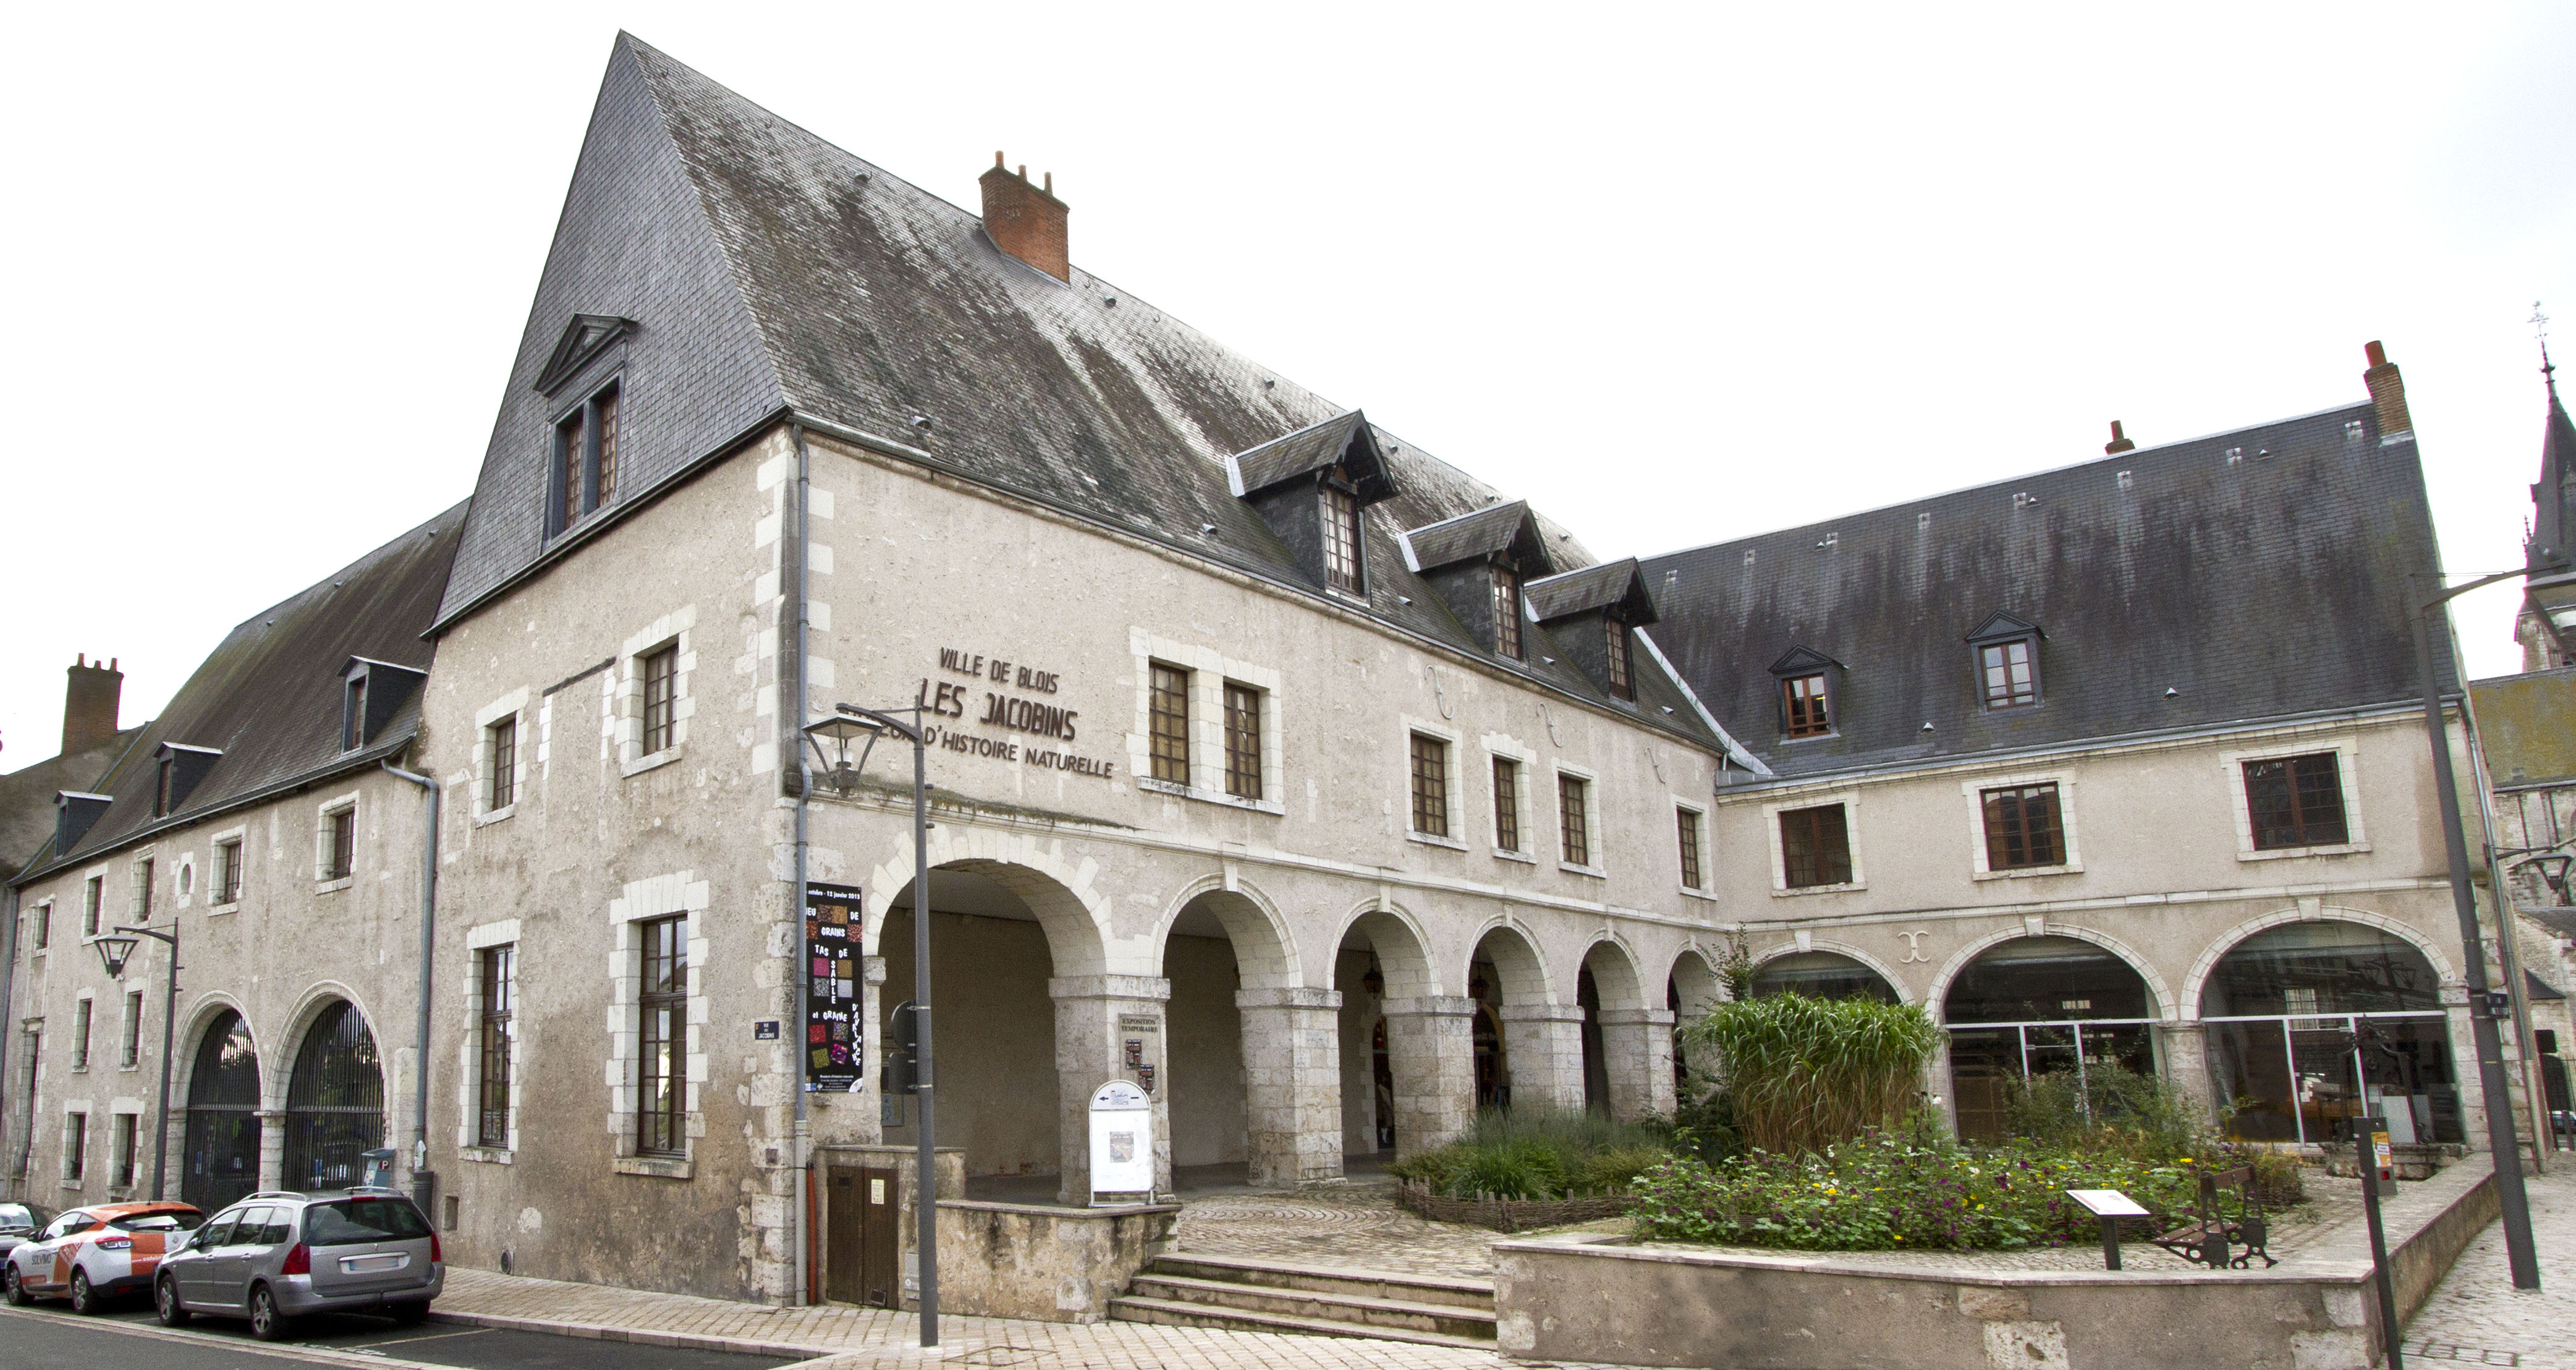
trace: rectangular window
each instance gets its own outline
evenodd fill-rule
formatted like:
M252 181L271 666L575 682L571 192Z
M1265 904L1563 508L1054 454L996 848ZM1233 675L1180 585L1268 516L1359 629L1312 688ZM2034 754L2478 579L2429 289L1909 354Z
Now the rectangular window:
M136 990L125 995L120 1064L127 1069L138 1066L143 1014L143 994Z
M490 768L486 785L486 812L493 812L511 807L515 800L515 758L517 717L515 713L488 726L485 731Z
M171 790L174 768L173 758L163 757L158 764L154 813L157 818L167 816L171 810Z
M1610 692L1618 698L1632 701L1635 697L1630 658L1627 626L1616 618L1605 619L1606 669Z
M562 493L558 529L568 529L577 522L584 508L585 467L587 455L586 410L577 410L557 425L558 467Z
M1819 736L1829 734L1833 728L1828 698L1826 677L1822 672L1783 680L1782 686L1787 735L1791 737Z
M1576 776L1560 774L1558 778L1562 861L1582 867L1591 865L1588 828L1588 782Z
M638 924L642 937L638 1035L640 1063L636 1146L639 1154L673 1156L685 1154L685 1059L687 979L685 916L675 916Z
M365 716L366 712L366 680L362 677L350 679L344 686L344 729L342 746L344 751L358 750L366 740Z
M2244 783L2255 848L2261 850L2343 844L2349 841L2337 753L2325 753L2243 762Z
M1409 737L1410 818L1413 831L1434 836L1449 836L1448 808L1447 743L1440 739L1416 733Z
M1682 887L1697 890L1702 888L1700 814L1692 810L1676 808Z
M612 502L616 490L619 436L619 392L614 385L599 394L592 402L596 440L596 493L591 507L602 507Z
M1493 761L1493 770L1496 845L1499 850L1518 853L1523 850L1519 818L1519 762L1497 756Z
M1851 883L1852 878L1846 808L1838 803L1785 811L1779 815L1785 882L1790 889Z
M1516 660L1523 659L1521 627L1522 619L1520 578L1512 567L1497 565L1492 568L1492 611L1495 619L1496 649L1499 655Z
M326 830L322 879L333 880L348 878L352 875L354 866L354 806L347 806L325 815Z
M131 1113L115 1114L112 1141L112 1184L117 1187L130 1189L136 1183L138 1115Z
M571 528L586 513L611 503L616 495L618 472L620 395L614 384L599 392L559 422L555 430L555 466L560 488L554 532Z
M93 876L87 880L84 887L83 906L83 937L95 936L99 933L103 900L103 876Z
M241 896L243 874L242 865L242 840L237 838L216 844L213 849L213 877L210 890L213 903L220 905L237 903Z
M1984 645L1979 648L1984 699L1987 708L2004 708L2036 704L2037 690L2031 640L2016 639L2011 641Z
M66 1114L65 1141L63 1175L66 1181L79 1182L85 1179L88 1114L79 1112Z
M1989 870L2062 865L2066 862L2058 786L2052 783L1981 791Z
M49 946L51 914L53 909L53 902L49 900L37 904L33 940L33 951L45 951Z
M643 695L641 748L644 755L652 755L668 750L673 744L677 648L674 644L644 655L641 664Z
M1258 801L1264 792L1261 764L1261 694L1254 688L1229 681L1225 686L1226 789L1230 795Z
M1323 525L1323 543L1327 583L1330 588L1356 595L1361 594L1360 533L1356 500L1350 492L1328 484L1322 487L1320 501Z
M1189 729L1189 671L1156 662L1150 666L1149 705L1149 747L1152 779L1185 785L1190 782Z
M76 1001L74 1024L73 1058L72 1070L81 1071L88 1069L93 1011L93 1001L87 997Z
M511 1081L511 1048L515 987L515 946L504 945L484 949L479 953L482 991L481 1019L479 1032L478 1143L481 1147L507 1147Z
M132 903L132 910L137 922L148 922L152 914L156 862L150 858L137 863L135 888Z

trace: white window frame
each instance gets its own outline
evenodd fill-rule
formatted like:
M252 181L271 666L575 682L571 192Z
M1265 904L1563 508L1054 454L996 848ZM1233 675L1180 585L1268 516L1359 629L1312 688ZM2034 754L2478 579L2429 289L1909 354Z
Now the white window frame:
M1844 789L1776 801L1763 805L1762 816L1767 841L1773 898L1785 898L1863 891L1867 889L1862 835L1863 801L1859 789ZM1843 883L1792 888L1787 883L1780 815L1786 812L1838 803L1846 806L1846 837L1852 879Z
M75 1191L86 1191L89 1173L88 1154L95 1140L94 1131L89 1125L97 1116L92 1100L68 1100L64 1106L58 1149L60 1153L58 1169L62 1188ZM70 1173L75 1152L71 1145L72 1119L77 1116L82 1119L82 1145L77 1153L81 1163L81 1175L75 1176Z
M522 922L517 918L472 926L467 930L467 954L463 989L469 1027L459 1045L459 1122L456 1143L460 1157L466 1162L512 1164L520 1142L524 1033L519 1030L518 1015L514 1005L509 1042L510 1100L505 1127L505 1145L497 1148L479 1144L483 970L482 950L505 946L522 949ZM519 969L514 958L514 976Z
M52 896L38 901L33 907L40 920L37 926L43 929L44 937L41 944L22 933L26 954L31 962L37 957L47 955L50 950L55 932L54 917L56 901Z
M73 1049L71 1073L88 1074L94 1062L94 1041L96 1026L94 991L84 989L75 994L73 1001L73 1029L71 1045Z
M2240 862L2368 853L2374 850L2366 834L2361 804L2357 738L2346 735L2284 742L2278 745L2227 751L2219 757L2232 808ZM2246 763L2331 752L2336 755L2348 839L2344 843L2260 850L2256 849L2243 768Z
M242 901L239 897L228 903L215 902L221 881L215 878L219 852L228 844L234 847L234 862L242 891L247 890L247 826L238 826L214 834L209 838L209 882L205 912L209 916L232 913L239 910Z
M1162 637L1139 627L1131 627L1129 644L1134 684L1134 714L1127 740L1131 776L1140 790L1234 808L1285 816L1284 741L1287 715L1283 673L1275 667L1229 658L1212 648ZM1189 671L1188 704L1189 782L1184 784L1156 779L1151 768L1151 687L1154 662ZM1233 795L1225 789L1224 691L1228 681L1258 690L1262 696L1262 798L1252 799Z
M1712 811L1706 806L1675 797L1671 805L1676 813L1687 812L1697 816L1696 837L1698 862L1702 884L1696 887L1680 882L1678 831L1675 832L1676 878L1678 892L1686 897L1714 901L1713 880L1715 876Z
M2077 784L2070 770L2023 771L1962 781L1960 787L1968 809L1973 881L2018 879L2083 873L2077 815ZM2061 835L2066 860L2052 865L1993 870L1984 822L1983 793L1988 790L2020 788L2039 785L2057 786Z
M1399 765L1400 818L1406 841L1462 852L1469 848L1464 838L1464 778L1459 774L1463 737L1457 729L1435 721L1400 713L1398 746L1394 749ZM1412 825L1411 737L1417 733L1443 742L1445 749L1445 805L1448 836L1418 831Z
M524 796L529 770L530 732L527 715L528 690L524 686L478 709L474 717L475 759L470 779L475 826L504 821L514 814L519 799ZM490 791L489 780L494 761L491 729L505 719L512 720L513 748L512 804L496 808L487 807ZM675 679L675 736L676 732L676 683Z
M611 1103L606 1122L612 1137L613 1173L680 1179L693 1178L696 1148L706 1131L701 1095L709 1076L705 1034L710 1018L707 912L710 906L710 883L685 870L624 885L624 895L609 902L608 916L612 928L608 1025L610 1051L605 1072ZM636 1117L640 1086L640 1027L638 1017L642 973L639 923L683 914L690 976L686 1016L684 1126L688 1155L680 1158L636 1155Z
M1559 761L1553 763L1549 780L1551 801L1548 810L1551 821L1551 839L1559 848L1556 865L1559 871L1596 878L1608 878L1603 845L1602 792L1599 772L1587 768ZM1586 793L1585 837L1590 864L1579 864L1566 860L1563 848L1562 779L1569 776L1584 781Z
M1479 740L1486 759L1481 780L1488 820L1487 835L1490 852L1495 858L1535 866L1540 863L1533 842L1531 783L1539 769L1536 748L1505 734L1485 733ZM1496 760L1514 763L1518 772L1514 815L1521 841L1519 849L1508 849L1501 846L1492 776Z
M335 892L353 887L357 877L357 849L360 830L355 817L360 797L359 792L353 791L322 802L316 806L312 874L317 894ZM335 878L329 875L331 819L342 812L352 813L351 866L349 875Z
M693 603L668 613L627 639L621 649L618 668L610 677L616 706L612 713L613 738L621 775L631 777L681 759L685 753L696 701L691 685L697 665L694 638L695 607ZM674 651L670 745L655 753L642 751L644 716L643 658L668 647Z

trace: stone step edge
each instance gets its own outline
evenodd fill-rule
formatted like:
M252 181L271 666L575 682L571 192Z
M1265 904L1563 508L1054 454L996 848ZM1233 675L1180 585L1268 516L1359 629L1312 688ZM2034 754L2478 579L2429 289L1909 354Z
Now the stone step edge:
M1244 1295L1275 1300L1329 1305L1363 1311L1383 1311L1404 1316L1493 1325L1497 1315L1489 1309L1293 1289L1237 1282L1208 1280L1149 1272L1136 1276L1130 1286L1152 1285L1194 1292ZM1234 1304L1201 1304L1185 1299L1163 1301L1234 1309ZM1336 1318L1365 1328L1376 1324ZM1149 1298L1154 1296L1131 1293L1123 1297Z
M609 1325L432 1309L428 1321L460 1324L594 1340L749 1355L789 1357L801 1360L863 1348L801 1343L771 1342L616 1327Z
M1199 1264L1236 1270L1277 1272L1303 1277L1441 1290L1492 1298L1495 1287L1491 1279L1480 1280L1464 1277L1405 1273L1357 1267L1309 1264L1227 1254L1166 1250L1147 1267L1166 1262Z
M1132 1316L1132 1312L1158 1313L1183 1325L1220 1330L1259 1330L1350 1339L1392 1341L1489 1352L1495 1350L1495 1341L1394 1328L1377 1328L1360 1324L1128 1296L1110 1300L1110 1317L1123 1321L1155 1322L1163 1319Z

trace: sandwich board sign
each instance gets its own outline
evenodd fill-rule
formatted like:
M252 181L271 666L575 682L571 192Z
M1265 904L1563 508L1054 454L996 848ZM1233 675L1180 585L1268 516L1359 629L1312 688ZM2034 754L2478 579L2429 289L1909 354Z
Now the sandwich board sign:
M1095 1207L1152 1202L1155 1181L1152 1099L1133 1082L1112 1079L1094 1092L1089 1106L1090 1204Z

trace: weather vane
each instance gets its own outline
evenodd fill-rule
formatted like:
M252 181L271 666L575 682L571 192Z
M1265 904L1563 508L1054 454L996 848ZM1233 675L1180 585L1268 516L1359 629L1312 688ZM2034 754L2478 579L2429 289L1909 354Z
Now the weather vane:
M2535 335L2539 342L2543 360L2543 374L2554 379L2554 365L2551 361L2547 349L2549 316L2542 312L2542 301L2535 300L2534 312L2529 321L2535 326Z

